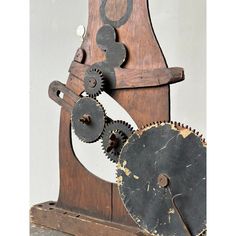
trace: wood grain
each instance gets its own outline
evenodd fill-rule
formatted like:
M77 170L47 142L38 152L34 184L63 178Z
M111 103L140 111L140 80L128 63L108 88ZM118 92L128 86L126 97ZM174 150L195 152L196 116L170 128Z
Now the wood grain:
M125 15L127 7L127 0L107 0L106 7L105 6L106 15L110 20L115 21L119 20L123 15Z
M66 211L65 209L56 207L49 204L53 204L53 202L45 202L47 203L42 203L35 206L31 208L30 217L31 223L43 226L47 225L47 227L76 236L92 236L96 235L97 236L143 236L148 235L138 228L136 227L129 227L119 224L113 223L93 217L89 217L86 215L76 213L72 211Z
M135 88L156 87L166 85L179 82L184 80L184 72L183 68L175 67L171 68L166 68L140 69L115 68L116 84L115 88L110 89L131 89ZM76 61L72 61L69 71L72 75L83 81L85 73L89 67L89 65L79 63Z
M60 178L60 186L59 197L55 207L68 210L89 216L96 217L103 220L111 221L128 225L135 225L122 204L117 188L115 184L108 183L96 177L85 169L75 156L71 144L70 113L62 107L60 119L59 146ZM133 0L133 11L128 21L122 26L117 29L118 36L118 40L126 45L128 52L128 57L123 69L137 69L143 71L167 67L165 60L154 34L150 20L147 0ZM152 121L169 120L169 86L161 86L163 87L153 88L124 89L114 91L113 98L121 104L133 118L139 127ZM89 16L87 32L81 47L84 52L75 57L76 61L89 65L105 60L105 54L96 46L96 34L98 30L102 25L99 13L100 0L89 0ZM84 224L83 220L79 223L66 216L62 218L54 214L50 211L45 212L34 209L33 216L38 218L38 221L42 221L49 226L61 230L73 230L73 235L94 235L94 231L98 235L136 235L128 232L123 234L114 229L112 234L104 233L105 226L95 222L88 224ZM76 77L70 73L66 86L79 95L84 91L82 79L84 71L79 71L80 74ZM117 14L114 18L116 18L122 14L124 7L125 1L120 1L120 5ZM108 17L113 15L114 8L110 6L106 9ZM64 100L69 100L65 95Z

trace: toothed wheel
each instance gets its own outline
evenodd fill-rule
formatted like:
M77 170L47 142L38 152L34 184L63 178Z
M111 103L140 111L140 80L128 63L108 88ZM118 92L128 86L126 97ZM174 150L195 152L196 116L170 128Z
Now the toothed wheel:
M176 122L169 122L165 123L156 123L148 126L136 131L127 141L122 149L117 166L117 182L120 195L123 202L130 215L138 225L153 235L161 235L165 236L178 235L187 235L198 236L203 235L206 231L206 142L200 137L198 132Z
M105 83L104 78L102 73L99 69L95 68L92 68L87 71L85 76L84 79L84 87L86 92L89 96L94 98L95 97L99 95L103 91L105 87Z
M128 138L132 135L133 131L132 126L127 123L123 121L113 121L109 123L108 123L105 128L102 137L102 146L105 153L109 159L113 162L117 163L122 148Z
M74 131L78 138L82 141L87 143L91 143L97 141L100 137L103 131L105 124L106 116L105 111L102 105L96 100L92 98L86 97L82 97L84 98L79 99L77 103L75 105L72 111L72 118L71 116L72 126Z

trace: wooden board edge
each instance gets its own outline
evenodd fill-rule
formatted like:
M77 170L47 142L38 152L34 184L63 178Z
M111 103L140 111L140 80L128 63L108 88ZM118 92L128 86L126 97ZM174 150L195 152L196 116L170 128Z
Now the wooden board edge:
M56 207L56 203L52 201L48 201L50 202L41 203L34 206L30 209L30 220L32 224L38 225L57 230L58 231L77 236L94 236L96 232L96 236L144 236L148 235L140 229L136 227L131 227L95 218L84 215L77 212L68 211L64 209Z

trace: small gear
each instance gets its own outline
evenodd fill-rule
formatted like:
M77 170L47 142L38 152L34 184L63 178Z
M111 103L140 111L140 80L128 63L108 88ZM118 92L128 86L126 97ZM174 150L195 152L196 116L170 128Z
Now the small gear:
M112 121L105 126L104 132L102 136L102 146L105 153L109 159L113 162L117 163L121 150L127 139L131 136L133 132L133 127L132 129L131 125L124 121L119 120L117 121Z
M101 71L97 68L90 68L86 73L84 79L84 86L85 90L88 95L89 96L93 98L99 95L104 90L105 86L104 76L103 75Z
M97 141L100 137L103 132L104 126L105 126L106 116L105 111L102 105L95 99L88 97L84 97L80 99L79 99L74 106L72 112L71 120L74 131L78 138L82 141L87 143L91 143Z

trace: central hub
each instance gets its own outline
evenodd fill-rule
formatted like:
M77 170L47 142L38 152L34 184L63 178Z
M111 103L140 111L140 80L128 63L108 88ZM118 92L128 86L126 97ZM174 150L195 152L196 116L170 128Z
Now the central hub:
M109 138L109 146L108 146L106 151L109 152L113 149L117 147L119 143L119 139L116 135L115 133L112 133Z
M164 188L168 186L169 182L169 178L164 174L160 174L157 179L157 182L160 187Z
M86 114L85 114L78 120L84 124L88 124L87 125L91 123L91 119L90 115Z
M90 78L89 81L89 85L92 89L93 88L97 85L97 82L95 78Z

